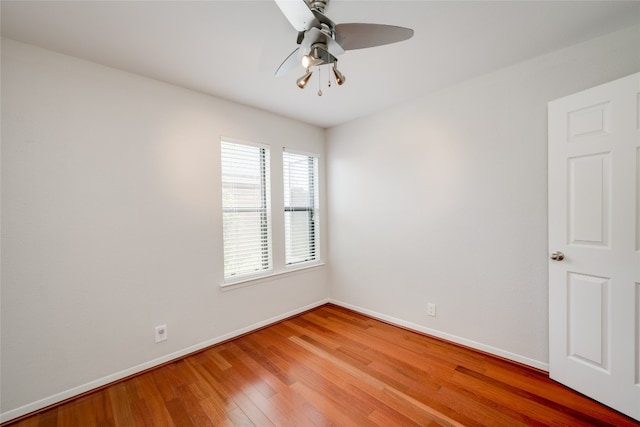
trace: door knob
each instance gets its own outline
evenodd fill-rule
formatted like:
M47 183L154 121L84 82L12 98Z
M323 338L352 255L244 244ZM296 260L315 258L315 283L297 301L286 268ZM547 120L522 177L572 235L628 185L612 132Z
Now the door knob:
M551 260L557 261L561 261L563 260L565 256L562 252L558 251L554 252L550 255Z

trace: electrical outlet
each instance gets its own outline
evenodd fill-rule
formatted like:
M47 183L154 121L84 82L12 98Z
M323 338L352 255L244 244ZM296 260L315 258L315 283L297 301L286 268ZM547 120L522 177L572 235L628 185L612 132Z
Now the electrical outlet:
M164 325L160 325L155 328L155 343L157 343L168 340L167 339L167 326L166 324Z
M432 303L428 303L427 306L427 315L435 317L436 315L436 305Z

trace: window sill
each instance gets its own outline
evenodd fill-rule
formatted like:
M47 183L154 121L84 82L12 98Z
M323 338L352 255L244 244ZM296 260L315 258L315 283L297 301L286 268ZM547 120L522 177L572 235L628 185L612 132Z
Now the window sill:
M274 272L263 275L247 277L234 281L226 282L220 285L221 292L223 292L254 285L264 282L274 280L281 276L292 275L317 269L325 266L324 262L319 262L300 266L291 267L282 271Z

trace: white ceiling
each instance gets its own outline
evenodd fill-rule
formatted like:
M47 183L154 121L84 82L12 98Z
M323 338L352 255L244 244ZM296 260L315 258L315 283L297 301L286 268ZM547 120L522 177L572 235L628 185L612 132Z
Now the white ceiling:
M1 24L2 36L171 83L200 92L235 101L323 127L330 127L482 74L626 27L640 23L640 2L596 1L394 1L332 0L326 13L335 23L357 22L390 24L414 28L415 36L408 41L374 48L346 52L340 59L339 67L347 79L343 86L326 87L327 71L322 76L323 97L317 96L319 80L315 74L305 90L300 90L294 82L303 72L302 67L283 78L273 76L277 67L296 46L296 33L272 0L236 1L15 1L1 0Z

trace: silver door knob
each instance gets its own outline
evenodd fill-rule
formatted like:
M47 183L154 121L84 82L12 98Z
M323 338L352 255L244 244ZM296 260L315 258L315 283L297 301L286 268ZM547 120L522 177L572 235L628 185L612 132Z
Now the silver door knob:
M565 256L562 252L558 251L554 252L550 255L551 260L557 261L561 261L563 260Z

